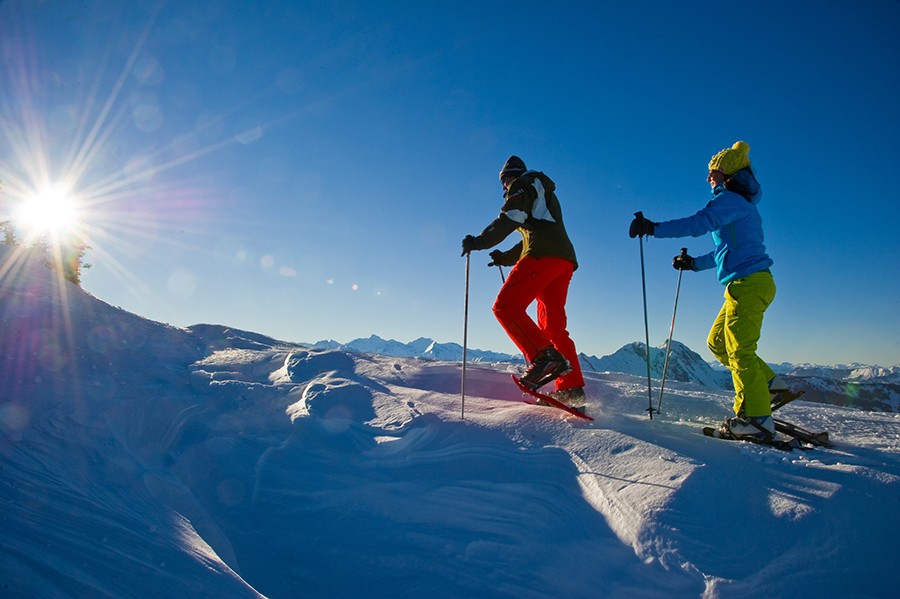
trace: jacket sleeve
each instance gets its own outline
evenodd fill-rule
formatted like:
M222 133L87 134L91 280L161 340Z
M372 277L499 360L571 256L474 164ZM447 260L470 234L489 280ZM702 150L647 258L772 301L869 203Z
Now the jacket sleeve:
M701 271L706 270L712 268L716 266L714 255L714 252L709 252L709 253L699 256L694 259L693 271Z
M493 247L502 242L505 238L519 227L519 224L509 218L505 213L501 213L492 223L488 225L480 235L476 237L477 249L487 249Z
M734 198L730 197L737 194L725 193L713 200L705 207L690 217L656 223L653 233L654 237L663 238L698 237L722 228L725 225L741 216L734 203Z
M476 239L478 249L487 249L495 246L500 243L508 236L524 224L529 217L536 193L532 185L514 185L507 194L500 214Z

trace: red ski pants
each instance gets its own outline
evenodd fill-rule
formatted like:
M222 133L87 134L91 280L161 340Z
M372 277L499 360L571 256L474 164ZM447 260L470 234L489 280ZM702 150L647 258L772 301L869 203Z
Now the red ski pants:
M567 318L565 310L569 285L574 271L574 264L566 259L554 257L536 258L526 257L519 260L510 272L493 305L493 312L501 325L529 362L533 361L539 351L552 344L570 363L573 369L570 373L556 380L556 390L584 386L584 380L578 359L576 347L567 330ZM537 299L537 324L527 313L527 308Z

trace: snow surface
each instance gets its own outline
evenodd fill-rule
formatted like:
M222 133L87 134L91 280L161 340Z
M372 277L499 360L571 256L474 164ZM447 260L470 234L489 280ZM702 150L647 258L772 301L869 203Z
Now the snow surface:
M789 452L703 437L698 427L718 421L730 410L731 396L723 389L669 380L661 414L649 420L646 380L616 372L586 372L593 423L571 419L559 411L526 404L509 378L510 365L468 365L464 419L461 412L460 364L309 348L215 325L175 328L122 311L58 280L32 258L0 245L0 595L7 597L518 597L889 597L896 587L895 542L900 525L900 415L796 402L783 409L783 417L813 430L829 430L836 448Z

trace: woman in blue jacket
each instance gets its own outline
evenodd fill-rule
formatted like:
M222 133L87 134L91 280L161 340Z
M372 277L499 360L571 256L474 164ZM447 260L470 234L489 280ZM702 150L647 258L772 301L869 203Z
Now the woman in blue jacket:
M726 420L725 425L735 437L771 438L775 431L771 413L769 382L776 379L774 372L756 353L765 311L775 297L776 289L770 269L773 262L766 252L761 217L757 208L762 196L760 186L750 165L748 143L739 141L711 157L707 181L711 184L713 199L701 210L690 217L655 223L639 215L631 224L629 236L650 235L662 238L697 237L711 232L715 247L712 252L698 257L676 256L672 263L676 269L699 271L715 267L718 279L725 287L724 303L712 326L708 339L708 347L715 357L731 371L735 390L734 411L737 416Z

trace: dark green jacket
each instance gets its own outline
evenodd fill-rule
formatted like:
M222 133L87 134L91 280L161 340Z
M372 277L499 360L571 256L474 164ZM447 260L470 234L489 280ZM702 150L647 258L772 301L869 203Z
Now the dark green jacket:
M559 257L571 261L577 270L577 261L574 248L565 230L561 208L555 193L555 183L542 172L528 171L515 180L505 194L505 201L500 214L476 239L477 249L488 249L500 243L516 229L522 234L522 241L504 253L498 264L512 266L522 257Z

